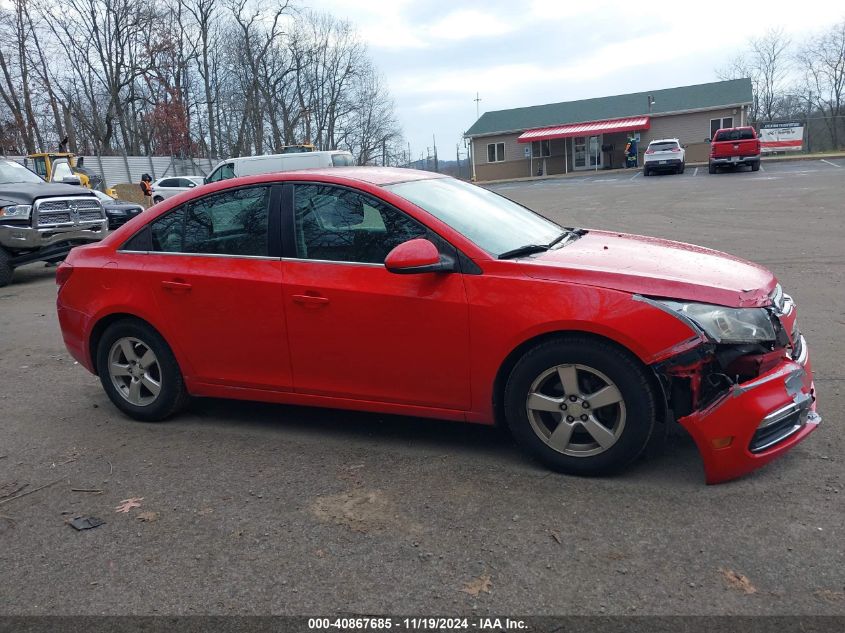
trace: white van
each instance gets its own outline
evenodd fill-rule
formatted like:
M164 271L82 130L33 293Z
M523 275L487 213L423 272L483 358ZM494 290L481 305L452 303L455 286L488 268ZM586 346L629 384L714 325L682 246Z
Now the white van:
M255 156L247 157L231 158L221 162L215 168L206 178L204 182L209 183L232 178L259 174L317 168L354 166L355 162L352 155L349 151L333 150Z

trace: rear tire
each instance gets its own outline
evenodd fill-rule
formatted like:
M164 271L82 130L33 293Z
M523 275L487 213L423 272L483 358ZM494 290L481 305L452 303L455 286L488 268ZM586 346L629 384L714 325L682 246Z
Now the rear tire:
M145 323L131 318L112 323L104 332L97 346L96 359L97 370L103 387L113 404L124 413L137 420L152 422L161 421L173 415L187 404L188 396L179 366L169 346L157 331Z
M682 163L678 171L678 174L683 174L685 170L685 163Z
M577 335L540 343L525 354L514 367L505 388L504 401L507 424L518 443L530 454L553 470L576 475L606 475L622 470L642 454L654 429L656 417L655 398L645 369L636 357L608 342Z
M751 166L751 171L755 172L759 171L760 167L760 163L759 161L754 163Z
M708 168L709 174L715 174L717 169L714 165L710 164L709 163Z
M0 246L0 287L4 287L10 283L13 275L14 269L11 263L11 254Z
M643 168L643 173L644 177L646 177L650 176L650 172L648 168L646 167Z

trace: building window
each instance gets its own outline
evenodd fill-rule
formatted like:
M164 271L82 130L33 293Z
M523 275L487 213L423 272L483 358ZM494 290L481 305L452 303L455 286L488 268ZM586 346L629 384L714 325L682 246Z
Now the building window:
M532 141L532 156L535 158L548 157L551 155L550 146L550 140L543 140L539 141Z
M504 141L499 143L491 143L487 145L487 162L491 163L496 162L502 162L505 160L504 155L505 145Z
M733 117L726 117L724 118L716 118L710 120L710 134L709 138L713 138L716 134L717 130L725 128L733 128Z

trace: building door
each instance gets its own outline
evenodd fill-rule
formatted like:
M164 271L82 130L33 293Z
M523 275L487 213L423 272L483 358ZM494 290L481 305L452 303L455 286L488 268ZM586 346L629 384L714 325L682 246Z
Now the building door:
M572 154L573 166L574 170L584 170L602 168L602 154L601 149L602 139L602 135L573 137Z

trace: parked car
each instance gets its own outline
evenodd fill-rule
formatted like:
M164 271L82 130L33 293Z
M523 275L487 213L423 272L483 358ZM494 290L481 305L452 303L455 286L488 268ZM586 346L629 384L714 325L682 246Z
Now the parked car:
M589 476L621 470L642 454L653 433L677 421L696 439L710 484L738 477L782 454L807 437L819 424L808 347L798 328L795 305L767 269L721 252L655 238L561 226L491 191L438 174L404 169L358 167L265 175L220 182L159 205L97 244L75 249L57 271L59 320L68 351L88 370L98 375L109 398L126 416L156 422L174 415L195 395L414 415L486 424L505 423L526 450L553 469Z
M5 286L11 281L14 269L23 265L38 261L53 263L61 261L73 246L102 239L106 232L106 220L102 206L92 191L76 185L49 183L19 163L9 160L0 160L0 287Z
M346 167L352 166L356 163L351 153L347 151L334 150L330 151L316 151L288 152L286 147L285 152L281 154L231 158L218 164L204 181L208 183L245 176L317 168Z
M152 198L154 203L158 203L165 199L190 190L205 183L204 177L198 176L182 176L180 177L169 177L161 178L152 183Z
M112 230L121 226L129 220L144 211L144 207L139 204L127 201L116 199L98 190L94 190L94 194L98 197L105 211L108 222L108 229Z
M665 171L670 171L677 174L683 174L685 166L685 149L681 145L678 139L662 139L658 140L652 140L649 144L644 154L643 171L643 176L649 176L656 172Z
M714 174L718 168L726 166L735 167L742 165L749 165L752 171L758 171L760 167L761 144L754 127L748 126L744 127L728 128L719 129L710 140L709 173Z

